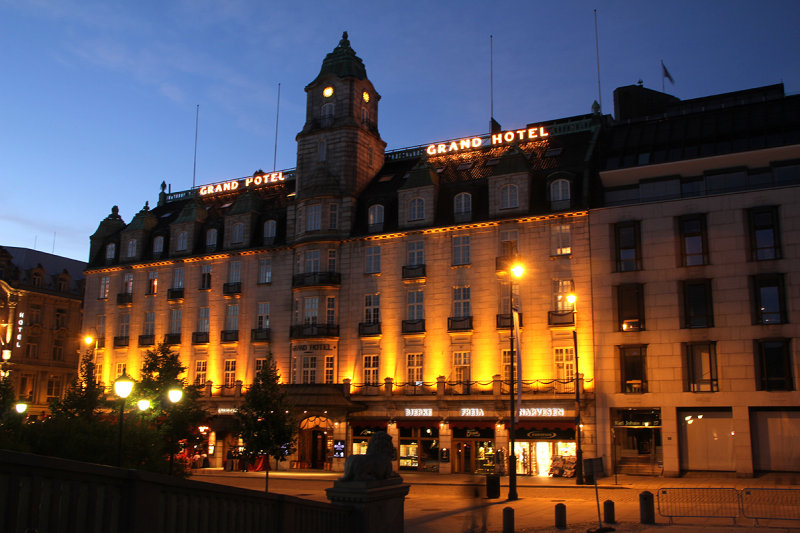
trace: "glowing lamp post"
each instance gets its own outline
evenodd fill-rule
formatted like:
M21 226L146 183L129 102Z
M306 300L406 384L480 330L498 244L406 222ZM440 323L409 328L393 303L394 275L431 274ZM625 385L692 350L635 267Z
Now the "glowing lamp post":
M575 386L576 416L575 422L576 424L575 432L576 440L576 465L575 469L576 479L576 484L584 484L584 479L583 462L581 440L581 414L580 391L580 377L578 359L577 332L577 319L575 305L577 298L575 294L569 294L566 301L573 306L573 312L575 328L573 330L573 346L575 366L575 376L574 374Z
M168 391L167 396L171 403L174 404L178 403L182 399L183 393L182 389L173 388ZM170 439L169 469L169 473L171 476L173 472L174 458L174 454L172 449L172 439Z
M514 311L515 307L514 302L514 280L521 278L525 270L524 265L516 261L510 262L508 271L509 277L509 332L510 354L510 408L509 412L510 416L509 433L510 448L509 459L509 483L508 500L518 500L516 472L515 435L515 421L517 414L515 396L514 361L515 357L514 348ZM517 254L508 252L507 256L509 260ZM509 246L509 251L514 251Z
M150 408L150 400L146 399L141 399L137 401L137 406L141 412L143 412Z
M26 411L28 406L27 403L21 402L19 402L15 404L15 408L16 412L20 414L24 414Z
M114 383L114 389L115 393L121 400L119 422L118 451L117 458L117 466L121 466L122 462L122 451L123 429L125 404L126 398L132 393L134 381L124 373L116 379Z

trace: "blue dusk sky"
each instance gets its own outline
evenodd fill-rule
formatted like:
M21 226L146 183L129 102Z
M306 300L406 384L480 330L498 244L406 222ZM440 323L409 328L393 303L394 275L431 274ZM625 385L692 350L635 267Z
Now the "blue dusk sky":
M642 80L647 88L662 90L661 60L674 78L665 91L684 99L784 82L787 94L800 92L800 2L792 0L587 1L325 1L281 2L262 0L0 0L0 181L3 201L0 210L0 245L27 247L87 261L90 236L115 204L126 223L149 201L154 206L162 179L176 192L192 186L196 107L200 106L196 180L197 186L273 169L279 82L280 112L277 140L277 170L296 167L296 136L305 120L305 86L317 76L324 56L336 46L344 30L380 96L379 130L388 150L486 133L489 129L490 91L490 38L493 34L494 115L505 129L589 112L598 92L593 9L597 9L603 113L613 114L613 89Z

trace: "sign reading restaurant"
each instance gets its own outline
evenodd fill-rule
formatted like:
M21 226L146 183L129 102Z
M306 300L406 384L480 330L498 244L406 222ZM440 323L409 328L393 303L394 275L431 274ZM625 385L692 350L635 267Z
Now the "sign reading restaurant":
M534 127L497 133L486 137L479 137L467 138L441 143L430 144L426 149L427 155L434 155L467 150L479 148L488 143L493 146L506 144L517 141L527 141L549 137L549 132L547 132L543 126Z
M201 187L199 191L200 196L205 196L218 193L235 191L241 188L251 188L285 181L285 177L282 172L273 172L253 176L245 178L226 181Z

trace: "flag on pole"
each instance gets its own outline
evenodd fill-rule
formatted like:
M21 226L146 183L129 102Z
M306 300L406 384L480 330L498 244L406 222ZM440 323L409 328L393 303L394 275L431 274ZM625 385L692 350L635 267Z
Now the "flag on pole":
M516 355L517 379L517 391L514 420L518 421L521 407L522 385L522 379L521 338L520 331L519 310L517 306L512 306L513 334L515 338L516 348L516 354L511 354L513 358Z
M662 80L663 78L668 79L674 86L674 80L670 73L664 64L662 59L661 63L662 69Z

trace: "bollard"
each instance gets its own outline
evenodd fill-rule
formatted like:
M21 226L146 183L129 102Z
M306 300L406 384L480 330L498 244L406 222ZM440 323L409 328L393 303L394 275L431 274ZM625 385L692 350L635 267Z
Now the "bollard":
M611 500L606 500L603 505L604 523L609 524L615 524L615 503Z
M643 524L655 524L654 495L648 491L644 491L639 494L640 514L640 522Z
M556 529L563 530L567 528L566 505L562 503L555 504L555 525Z
M511 507L505 507L503 510L503 526L502 533L514 533L514 509Z

